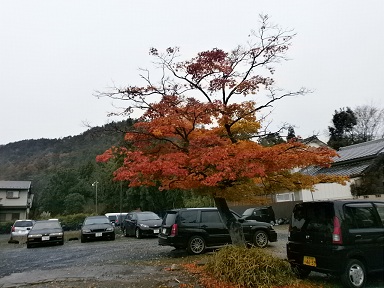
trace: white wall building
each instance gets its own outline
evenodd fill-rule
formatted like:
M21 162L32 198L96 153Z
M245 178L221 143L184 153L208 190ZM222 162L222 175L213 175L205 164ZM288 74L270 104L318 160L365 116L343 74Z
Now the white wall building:
M338 151L339 157L334 157L334 162L330 168L310 167L301 171L308 174L313 175L323 174L345 176L350 177L350 181L345 185L341 185L337 183L326 183L316 184L313 192L307 189L296 192L289 192L277 194L275 198L276 202L293 201L302 201L331 200L342 199L365 198L379 198L384 200L384 139L381 139L343 147ZM351 184L359 184L362 175L373 172L377 172L377 179L376 188L371 195L367 195L354 197L351 192ZM311 137L303 141L307 145L318 147L326 145L315 137ZM372 171L374 169L377 171Z

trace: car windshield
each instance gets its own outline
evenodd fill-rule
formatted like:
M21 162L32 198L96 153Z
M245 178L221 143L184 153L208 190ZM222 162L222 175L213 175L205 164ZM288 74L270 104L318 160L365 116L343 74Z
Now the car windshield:
M106 217L101 217L99 218L87 218L85 221L84 225L103 224L110 224L110 222L108 218Z
M138 220L161 220L157 214L153 213L138 213L137 216L138 216Z
M56 229L56 228L60 229L61 227L58 221L45 221L39 222L39 221L35 223L33 227L33 230L40 229Z
M15 222L14 226L17 227L29 227L33 226L33 222L31 221L19 221Z
M248 216L252 215L254 208L248 208L250 209L245 210L242 215L244 216Z

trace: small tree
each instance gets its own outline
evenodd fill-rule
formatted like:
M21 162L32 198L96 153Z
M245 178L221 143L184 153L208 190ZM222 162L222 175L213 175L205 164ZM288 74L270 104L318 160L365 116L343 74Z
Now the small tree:
M333 127L328 127L330 135L330 138L327 144L333 148L337 150L341 147L347 146L355 143L355 140L353 136L353 129L357 122L356 117L353 111L348 107L338 110L340 111L335 111L332 119Z
M296 137L294 128L291 126L289 126L288 129L287 141L292 140L292 139L294 140L298 137Z
M263 119L261 111L270 107L276 102L284 98L305 94L307 90L277 94L278 90L274 86L274 80L268 76L274 72L272 64L282 60L291 43L293 34L270 24L267 16L262 16L260 30L253 32L246 46L239 46L228 53L216 48L208 51L201 52L195 57L187 61L177 62L178 48L168 48L164 54L153 48L149 53L155 57L157 66L163 73L159 83L153 83L148 71L141 76L146 83L144 87L130 86L123 88L114 88L109 92L100 93L96 96L105 96L128 101L128 107L124 113L131 114L136 108L145 111L143 115L127 134L125 138L135 149L129 149L113 147L97 157L97 161L107 161L114 157L124 155L124 164L115 172L115 180L128 181L130 186L155 186L159 185L160 189L191 189L196 193L212 196L221 216L229 229L232 241L236 244L244 244L244 239L241 227L228 208L226 200L238 199L246 195L251 202L260 192L273 193L284 189L293 190L312 187L319 182L342 180L335 177L320 176L314 177L292 172L292 169L312 165L329 166L336 153L331 149L309 147L299 142L291 141L267 147L262 146L253 140L260 135ZM255 100L254 96L263 88L269 95L265 102ZM250 98L245 102L240 97Z

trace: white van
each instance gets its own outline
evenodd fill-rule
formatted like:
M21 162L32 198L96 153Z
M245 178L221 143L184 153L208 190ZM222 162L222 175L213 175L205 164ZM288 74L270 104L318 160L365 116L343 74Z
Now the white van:
M116 226L121 226L119 225L123 222L125 217L128 213L126 212L122 213L116 212L114 213L106 213L105 216L107 216L112 224Z

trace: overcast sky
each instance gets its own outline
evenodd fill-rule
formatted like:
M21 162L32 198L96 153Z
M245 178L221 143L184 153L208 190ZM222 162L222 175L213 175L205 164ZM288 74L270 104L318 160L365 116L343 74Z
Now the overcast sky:
M104 90L112 85L143 84L138 81L138 68L151 68L151 59L148 53L150 46L162 49L171 46L179 46L186 60L201 51L217 48L228 50L246 42L250 30L258 28L258 14L268 14L273 22L287 29L294 29L297 34L288 53L290 61L277 65L275 78L278 86L288 90L296 90L303 86L315 91L307 96L287 99L276 105L271 117L276 125L285 122L295 125L296 134L304 138L317 133L323 141L328 141L327 128L331 123L334 111L347 106L352 108L366 104L384 107L384 17L384 0L358 1L348 0L328 1L268 1L245 0L143 1L78 1L0 1L0 145L27 139L61 138L80 134L88 129L83 123L98 127L118 118L107 118L108 112L115 111L124 104L94 97L95 90Z

